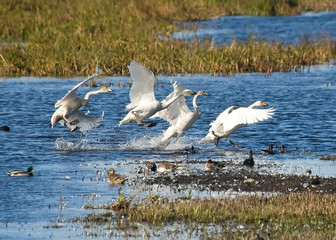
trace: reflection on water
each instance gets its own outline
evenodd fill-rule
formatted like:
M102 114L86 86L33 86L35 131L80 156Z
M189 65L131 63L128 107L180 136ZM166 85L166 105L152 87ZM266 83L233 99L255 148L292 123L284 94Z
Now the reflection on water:
M285 173L302 174L309 168L316 174L323 176L336 176L335 163L331 161L319 161L319 156L326 154L335 154L336 148L335 140L336 126L335 69L331 66L320 66L301 73L275 73L268 77L260 74L245 74L228 77L215 77L207 75L181 76L172 77L194 91L205 90L211 94L210 98L199 99L198 103L203 112L202 116L184 136L168 145L159 144L158 140L164 130L168 127L168 123L158 119L158 126L151 128L138 127L135 123L119 127L118 123L125 113L124 107L129 101L129 88L115 88L113 93L94 96L88 107L93 115L105 110L105 117L100 126L85 134L78 132L71 132L60 126L50 129L50 118L54 110L53 106L55 101L63 96L79 79L66 80L58 79L17 78L4 80L0 88L0 125L8 125L12 130L8 132L0 131L0 186L2 190L0 194L0 236L9 236L18 226L21 230L23 239L28 238L30 233L35 239L43 238L52 234L66 236L70 235L66 226L62 229L46 229L41 233L42 226L51 225L48 221L84 215L83 205L89 200L92 193L96 193L95 204L117 199L119 187L111 187L107 181L107 170L112 167L119 173L128 177L130 186L123 187L125 194L130 193L134 184L141 181L144 177L140 170L146 160L178 162L181 166L182 171L192 173L203 170L203 163L210 158L219 161L232 161L238 164L246 158L249 148L255 152L256 170L261 173ZM257 100L263 100L276 109L274 118L239 130L232 135L232 140L247 148L236 150L226 141L221 141L216 149L212 143L199 143L200 139L206 135L210 124L222 110L232 105L247 106ZM9 170L24 169L31 164L37 172L32 178L11 178L4 173ZM156 97L161 99L173 90L168 77L158 76L159 81L163 83L163 87L156 88ZM272 142L277 149L283 143L291 154L260 155L259 151L266 148ZM104 78L116 86L119 81L128 81L128 77L122 78ZM88 89L79 89L78 93L83 94ZM188 151L193 144L195 152ZM188 97L187 101L190 106L192 99ZM160 190L161 194L168 194L164 190Z
M253 36L257 39L261 39L269 41L278 41L287 44L296 44L303 39L310 40L316 40L330 38L336 41L336 12L325 12L321 13L308 13L298 16L274 17L262 17L240 16L234 16L222 17L208 21L204 21L188 23L180 23L185 26L196 25L200 28L196 31L183 31L174 33L172 37L179 39L194 39L195 37L199 39L214 39L214 43L217 45L230 45L234 39L239 42L246 42L249 36Z

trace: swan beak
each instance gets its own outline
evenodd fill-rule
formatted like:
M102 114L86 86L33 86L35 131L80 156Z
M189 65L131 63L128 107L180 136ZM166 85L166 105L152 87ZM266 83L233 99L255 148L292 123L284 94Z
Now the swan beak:
M113 92L113 90L109 88L107 88L108 93L109 92Z
M264 102L262 102L263 107L264 106L268 106L268 104Z
M211 96L209 93L205 92L205 96Z
M196 94L194 92L190 90L190 94L192 95Z

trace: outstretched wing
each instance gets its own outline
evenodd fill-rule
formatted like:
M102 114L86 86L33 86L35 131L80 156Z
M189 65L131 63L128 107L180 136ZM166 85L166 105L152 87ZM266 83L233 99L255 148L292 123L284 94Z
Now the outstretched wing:
M85 132L89 131L95 127L99 126L103 118L104 114L104 112L103 112L101 117L91 116L87 114L89 113L85 113L81 111L76 111L76 112L72 114L69 118L70 122L75 120L78 119L79 121L80 122L75 125L70 125L66 122L63 119L59 121L60 124L70 130L76 127L76 126L79 127L79 131L84 132Z
M56 102L54 106L56 108L60 107L63 103L69 100L76 98L76 92L78 88L88 81L94 78L99 76L101 73L101 72L98 68L98 66L96 66L96 70L95 73L90 76L81 82L79 83L70 90L68 92L64 97Z
M155 81L156 79L152 71L146 68L142 65L135 61L132 61L128 67L132 78L133 78L133 82L132 87L129 94L131 103L126 106L126 110L128 111L139 105L139 103L151 102L155 101L154 88Z
M189 115L191 112L187 104L184 96L181 96L176 100L166 109L162 110L158 112L158 116L166 121L167 121L172 125L176 125L179 119L185 119L187 115ZM176 82L172 83L173 87L174 87L174 91L166 97L164 101L168 101L173 98L181 94L185 89L184 85L175 81Z
M248 124L251 124L271 118L274 113L274 108L266 109L256 109L243 107L239 107L231 106L218 116L216 120L211 124L212 131L222 127L221 129L224 133L233 132L239 128L244 126Z

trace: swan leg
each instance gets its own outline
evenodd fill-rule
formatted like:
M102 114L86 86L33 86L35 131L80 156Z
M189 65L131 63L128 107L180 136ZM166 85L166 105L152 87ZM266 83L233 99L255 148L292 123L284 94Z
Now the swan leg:
M71 121L64 115L63 114L63 119L70 125L74 125L78 123L79 123L79 119L74 119L76 120Z
M132 114L133 114L138 125L138 126L142 126L143 124L142 125L142 120L140 116L133 111L132 110Z
M155 122L149 122L151 123L142 124L143 126L148 127L153 127L157 125L157 123Z
M212 131L212 133L215 137L215 139L213 141L215 146L217 147L219 142L220 137L213 132L215 131Z
M157 125L157 124L156 122L152 122L144 124L143 125L142 120L140 116L133 111L132 112L132 113L135 117L135 119L139 127L140 126L149 127L153 127Z
M74 128L69 130L72 132L74 132L80 129L81 128L77 126Z
M72 121L68 124L73 125L77 125L75 124L79 123L79 119L76 119Z
M234 148L244 148L244 146L240 146L232 142L230 138L228 138L229 142L233 145L236 147Z

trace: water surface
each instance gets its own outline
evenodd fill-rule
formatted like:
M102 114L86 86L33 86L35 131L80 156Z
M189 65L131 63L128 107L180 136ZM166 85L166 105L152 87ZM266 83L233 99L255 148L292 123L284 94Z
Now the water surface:
M323 12L319 13L306 13L302 15L296 16L273 17L271 16L264 17L242 16L229 16L216 18L209 21L179 23L186 26L196 25L199 29L197 30L187 30L174 33L173 37L180 39L186 39L190 40L197 38L202 40L207 39L213 39L215 45L230 45L234 39L238 42L246 42L249 37L252 37L258 40L265 40L273 42L278 41L287 44L297 44L302 40L312 40L331 39L336 40L336 12Z
M118 123L126 113L124 108L129 101L129 87L116 87L120 81L128 82L128 77L103 78L103 81L114 84L113 93L96 95L83 110L90 110L91 115L100 115L104 110L105 114L102 124L87 134L76 132L70 132L58 125L54 129L50 130L50 118L54 110L53 104L82 79L26 78L3 79L0 88L0 125L9 125L11 132L0 131L0 186L2 190L0 194L0 238L6 239L11 238L11 234L20 229L22 239L36 239L71 236L83 237L81 228L76 228L73 234L66 226L60 229L42 227L51 226L56 219L68 219L88 213L81 207L95 194L95 204L117 199L119 187L111 187L106 179L106 171L112 167L129 178L129 183L121 190L127 195L133 191L132 183L142 180L143 174L136 174L146 160L179 162L185 164L190 172L203 171L203 163L210 158L220 161L235 161L239 163L245 159L249 149L255 150L256 170L263 174L272 173L303 174L307 168L321 176L336 176L335 163L331 161L322 161L317 158L324 154L336 154L336 129L335 68L331 66L319 66L303 72L277 73L267 76L260 74L241 74L228 77L215 77L208 75L190 75L171 77L158 76L159 83L155 90L158 99L162 99L172 91L170 80L181 82L194 91L205 90L210 93L211 97L200 97L198 103L203 112L202 116L182 138L165 147L159 146L158 142L161 132L170 125L157 118L158 126L151 128L138 127L135 123L119 127ZM276 109L274 118L257 124L248 126L232 135L232 140L247 148L236 150L226 141L220 141L218 148L211 143L199 143L200 139L207 134L209 123L215 119L219 113L231 105L248 106L257 100L263 100ZM277 147L284 143L290 154L267 156L257 154L261 149L265 149L271 142ZM32 165L37 172L32 178L13 178L6 175L6 170L23 169ZM195 154L186 154L184 150L192 145L198 150ZM77 93L82 96L91 89L82 86ZM200 164L187 165L190 160ZM188 97L187 101L190 107L192 99ZM163 195L172 193L158 191Z

